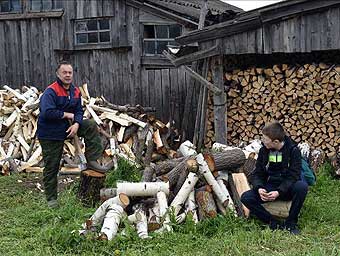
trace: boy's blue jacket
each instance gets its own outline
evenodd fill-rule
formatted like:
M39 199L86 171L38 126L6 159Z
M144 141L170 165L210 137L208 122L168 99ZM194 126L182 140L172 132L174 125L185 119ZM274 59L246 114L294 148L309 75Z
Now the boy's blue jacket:
M74 86L73 83L70 87L69 92L64 88L61 81L58 78L57 81L48 86L41 97L40 102L40 112L39 116L38 123L37 135L39 139L54 140L64 140L67 136L66 131L70 125L67 119L63 119L64 112L69 112L74 114L74 121L81 125L83 117L83 112L81 104L81 96L79 88Z

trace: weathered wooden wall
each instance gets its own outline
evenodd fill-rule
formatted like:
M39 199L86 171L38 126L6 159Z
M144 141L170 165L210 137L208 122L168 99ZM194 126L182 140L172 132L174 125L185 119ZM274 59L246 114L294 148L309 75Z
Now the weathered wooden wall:
M107 99L116 104L140 104L157 108L156 116L165 121L169 120L171 114L179 129L181 126L182 116L185 100L188 79L183 69L170 68L166 66L162 69L150 69L150 64L147 68L142 65L142 38L141 19L145 19L145 13L134 7L126 4L124 0L77 0L75 1L62 1L64 13L60 18L45 18L10 20L0 20L0 85L6 84L18 88L24 84L33 85L42 90L55 79L55 67L60 60L67 59L73 63L74 67L76 84L88 83L90 92L94 96L104 95ZM101 17L111 17L111 43L110 48L102 49L92 49L88 47L78 47L74 45L74 19ZM193 129L194 117L190 122L189 129ZM162 18L158 18L157 23Z
M253 53L262 54L304 52L308 52L326 50L333 50L340 49L340 7L334 7L327 10L322 10L316 13L309 13L298 15L279 21L266 23L260 28L237 34L223 38L223 48L224 54L249 54Z

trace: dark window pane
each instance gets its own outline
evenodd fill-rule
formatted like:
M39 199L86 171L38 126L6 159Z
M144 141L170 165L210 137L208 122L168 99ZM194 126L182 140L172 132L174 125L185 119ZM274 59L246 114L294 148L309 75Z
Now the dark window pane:
M94 33L89 33L88 36L88 43L98 43L98 33L96 32Z
M76 40L77 44L81 44L88 43L88 39L87 34L77 34L76 36Z
M41 0L31 0L31 10L36 11L40 11L42 7Z
M9 1L7 0L4 0L0 1L0 11L3 12L9 12L10 10Z
M87 20L87 25L88 31L94 31L98 30L97 24L97 20L89 20L88 22Z
M162 54L163 50L166 50L167 48L167 46L169 42L165 41L157 41L157 54Z
M62 1L64 0L54 0L54 7L52 8L57 9L62 9L63 8L63 4Z
M83 22L77 22L76 25L76 31L79 32L86 32L87 30L87 22L85 21L81 21Z
M103 30L110 29L109 20L107 19L103 19L105 20L99 20L99 26L100 30Z
M100 35L100 42L110 42L110 32L101 32Z
M169 38L173 38L177 37L181 35L181 26L177 25L170 25L169 28Z
M155 26L156 30L156 38L169 38L168 35L168 26L166 25L157 25Z
M11 11L15 11L16 12L21 11L21 1L19 0L12 0L11 5Z
M52 0L43 0L42 3L42 10L52 10Z
M154 25L144 25L144 38L155 38L155 34Z
M147 54L155 54L155 42L153 41L145 41L144 44L144 52Z

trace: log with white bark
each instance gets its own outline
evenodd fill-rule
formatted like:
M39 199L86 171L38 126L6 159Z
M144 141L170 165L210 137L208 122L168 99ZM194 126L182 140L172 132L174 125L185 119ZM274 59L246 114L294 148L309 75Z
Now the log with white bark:
M185 209L186 215L190 214L194 223L196 223L198 222L197 207L195 197L195 190L192 190L189 195L185 203Z
M226 207L228 204L228 199L227 195L224 194L221 189L215 178L211 172L208 165L204 159L203 155L202 154L198 154L196 157L197 162L199 165L199 172L203 175L207 182L212 188L212 189L220 202L222 203L222 205Z
M138 236L142 239L146 239L150 238L148 234L148 227L147 218L145 212L142 208L138 207L137 208L135 211L135 213L138 212L139 217L140 215L140 220L137 220L136 225L137 232Z
M227 207L230 211L234 213L235 216L237 216L237 214L234 203L231 196L230 195L230 194L224 182L224 180L220 179L217 180L217 181L221 188L223 193L226 195L227 195L229 202L228 200L228 205ZM217 202L219 202L218 199Z
M122 217L123 217L124 209L119 205L114 204L116 205L109 206L108 210L104 218L103 224L100 233L101 233L100 238L100 239L105 240L112 240L115 235L117 234L119 225Z
M189 195L193 189L198 180L198 177L196 173L190 172L187 177L187 178L182 187L172 202L170 206L170 208L171 206L175 216L177 216L179 212L184 204Z
M188 141L183 142L180 146L179 148L179 152L180 152L182 156L186 157L188 156L192 156L197 154L196 149L196 148L191 142L187 140Z
M115 188L102 188L100 191L100 198L101 202L107 201L106 200L116 196L117 194L117 189Z
M160 215L161 219L162 217L163 226L164 230L168 232L172 231L172 228L170 224L170 219L168 211L168 206L166 194L163 192L161 191L157 193L157 198L159 207Z
M141 182L137 183L123 182L119 182L121 183L117 183L117 193L124 193L129 196L154 196L160 191L165 192L168 196L169 192L169 183L165 182Z

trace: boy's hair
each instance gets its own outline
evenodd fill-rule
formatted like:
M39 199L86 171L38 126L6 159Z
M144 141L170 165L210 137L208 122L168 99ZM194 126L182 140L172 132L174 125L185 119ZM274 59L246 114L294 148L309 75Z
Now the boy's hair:
M68 61L61 61L60 63L59 61L57 68L56 67L56 72L59 70L62 65L68 65L72 66L72 64Z
M262 133L268 137L273 141L275 140L279 140L280 142L284 141L285 133L283 126L277 121L273 121L272 123L266 124L262 130Z

